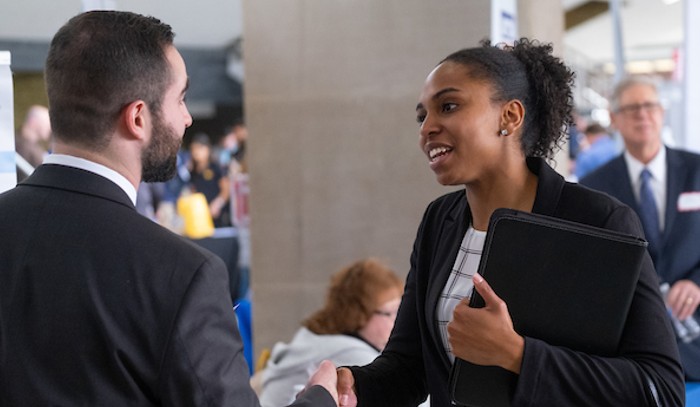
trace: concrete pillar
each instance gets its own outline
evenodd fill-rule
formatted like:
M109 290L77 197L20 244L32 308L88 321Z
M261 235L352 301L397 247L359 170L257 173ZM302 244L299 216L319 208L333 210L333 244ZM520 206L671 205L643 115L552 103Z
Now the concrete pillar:
M382 258L402 275L407 274L413 239L427 203L451 189L438 185L418 144L418 130L414 110L424 79L441 58L461 48L475 46L490 33L490 3L482 1L426 2L422 0L367 0L329 1L252 0L244 2L245 114L250 133L249 155L251 190L251 274L253 297L255 354L281 340L288 341L302 319L321 306L330 275L353 260L372 255ZM547 10L548 18L539 20L537 26L546 26L558 10Z

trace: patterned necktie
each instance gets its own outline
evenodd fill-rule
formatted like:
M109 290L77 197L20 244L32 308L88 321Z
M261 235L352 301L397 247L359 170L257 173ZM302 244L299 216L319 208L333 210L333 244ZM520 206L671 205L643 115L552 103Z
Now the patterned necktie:
M655 199L650 186L650 180L652 176L648 169L645 168L641 173L640 180L641 178L639 199L640 213L639 213L646 237L649 243L649 251L653 258L656 258L660 236L660 229L658 211Z

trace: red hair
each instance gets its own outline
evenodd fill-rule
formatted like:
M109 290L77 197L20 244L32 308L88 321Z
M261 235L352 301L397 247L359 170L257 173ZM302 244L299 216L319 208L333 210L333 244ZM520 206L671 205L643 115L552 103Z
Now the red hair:
M403 283L393 270L375 258L368 258L353 263L332 276L324 307L313 314L301 323L307 328L317 334L342 334L355 333L366 324L374 312L380 305L380 296L390 290L395 290L400 295L403 290Z

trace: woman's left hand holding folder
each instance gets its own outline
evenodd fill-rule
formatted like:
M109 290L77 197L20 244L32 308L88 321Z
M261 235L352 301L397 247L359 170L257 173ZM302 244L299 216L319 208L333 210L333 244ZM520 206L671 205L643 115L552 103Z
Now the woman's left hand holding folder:
M483 299L486 307L480 308L473 308L469 306L469 298L465 298L454 310L453 319L447 326L448 335L453 354L457 357L475 364L499 366L515 373L519 374L523 356L524 346L524 338L515 332L506 304L492 289L480 274L476 274L473 279L475 289Z

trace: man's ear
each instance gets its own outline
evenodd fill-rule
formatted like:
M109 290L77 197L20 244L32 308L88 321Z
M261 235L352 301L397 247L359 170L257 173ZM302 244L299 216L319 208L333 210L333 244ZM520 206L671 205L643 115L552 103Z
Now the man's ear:
M608 113L609 113L610 123L610 127L614 129L618 129L617 124L617 115L611 110L609 110Z
M507 130L508 134L513 134L523 126L525 113L524 107L521 101L516 99L514 99L505 103L502 108L501 125L501 129Z
M147 138L150 119L150 112L146 104L143 100L137 100L130 103L122 109L121 117L120 118L127 133L134 138L143 140Z

